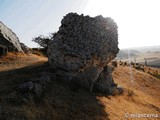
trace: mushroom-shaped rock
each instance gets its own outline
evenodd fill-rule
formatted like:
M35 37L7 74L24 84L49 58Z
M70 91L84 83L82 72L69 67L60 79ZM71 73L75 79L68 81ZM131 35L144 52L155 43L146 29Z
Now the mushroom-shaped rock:
M100 87L99 89L100 84L99 82L105 80L101 80L98 82L101 73L105 73L104 69L111 60L115 58L117 53L119 52L118 43L118 35L117 26L113 19L109 18L110 17L105 18L101 16L94 17L94 18L88 16L80 15L76 14L78 13L69 13L63 18L61 22L61 26L59 27L59 31L54 35L54 39L53 40L49 45L48 49L48 53L50 68L54 71L53 75L54 74L62 80L67 81L73 82L87 89L92 91L94 87L95 83L99 85L97 89L101 91ZM112 79L110 82L105 82L113 85L114 81ZM104 89L105 87L104 86L102 91L106 91ZM107 75L111 78L112 76ZM110 79L105 79L106 81ZM108 86L111 87L111 85ZM108 89L107 86L106 89Z

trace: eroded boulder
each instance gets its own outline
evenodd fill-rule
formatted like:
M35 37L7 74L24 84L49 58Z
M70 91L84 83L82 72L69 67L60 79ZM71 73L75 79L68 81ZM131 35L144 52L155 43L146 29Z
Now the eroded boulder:
M106 73L110 78L103 78L103 80L99 80L100 78L100 74L105 74L104 70L107 66L110 61L115 58L117 53L119 52L118 43L118 35L117 26L113 19L109 18L110 17L105 18L101 16L98 16L93 18L88 16L80 15L73 13L69 13L62 19L60 28L58 32L54 36L54 40L50 44L48 48L48 54L50 67L57 78L69 82L73 82L87 89L92 91L95 85L96 85L99 91L107 91L114 83L111 75L109 76L110 71ZM104 87L99 87L102 85ZM110 82L106 81L110 80Z

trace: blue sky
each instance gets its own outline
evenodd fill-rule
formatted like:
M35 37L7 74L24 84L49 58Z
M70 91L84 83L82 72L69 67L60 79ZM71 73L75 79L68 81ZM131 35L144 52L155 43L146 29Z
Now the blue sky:
M20 39L20 41L31 47L33 47L37 45L35 43L30 40L35 37L40 35L40 34L44 35L48 35L50 33L56 32L58 29L60 25L61 19L69 12L77 12L81 14L86 5L85 1L87 2L87 0L78 0L79 1L73 0L0 0L0 21L1 21L14 31Z
M38 45L33 42L32 43L31 39L40 35L47 35L50 33L56 32L58 29L63 16L70 12L84 13L84 15L96 16L101 14L105 17L112 17L118 25L119 39L119 47L122 48L132 47L156 45L160 45L160 37L159 33L160 25L160 15L159 13L160 9L159 5L160 1L158 0L0 0L0 20L15 32L20 39L20 41L24 43L30 47L35 47Z

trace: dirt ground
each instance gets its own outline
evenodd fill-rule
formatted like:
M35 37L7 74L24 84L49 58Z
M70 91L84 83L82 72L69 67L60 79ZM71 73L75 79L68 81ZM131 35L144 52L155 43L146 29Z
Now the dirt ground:
M50 72L48 66L47 62L47 58L31 54L27 55L17 54L19 55L12 54L6 58L1 58L0 71L0 119L4 120L8 119L25 120L109 120L136 120L134 119L143 120L156 120L160 119L155 116L160 114L160 79L148 74L126 66L119 66L114 70L113 75L114 81L119 85L124 88L124 93L121 95L112 96L108 96L98 93L92 92L82 89L72 90L69 85L61 82L54 82L54 80L51 81L43 92L42 96L36 101L30 101L24 104L19 104L19 99L15 91L16 85L27 81L31 81L32 78L36 78L40 76L45 72ZM150 117L144 118L146 117L137 118L132 115L134 114L153 114L155 115Z

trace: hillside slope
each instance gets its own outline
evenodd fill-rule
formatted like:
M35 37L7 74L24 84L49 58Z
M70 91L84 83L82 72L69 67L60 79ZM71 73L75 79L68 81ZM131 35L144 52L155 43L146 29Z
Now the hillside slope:
M0 119L5 119L28 120L109 120L123 120L128 118L124 116L126 115L129 117L130 114L160 114L160 91L159 93L160 85L160 79L154 77L148 74L129 67L118 66L113 73L113 77L116 83L124 87L124 92L122 95L110 96L94 92L90 92L81 88L73 89L67 84L53 78L47 85L39 97L34 96L30 96L30 100L29 100L24 103L21 98L23 95L17 94L17 85L22 83L31 82L45 74L49 74L48 64L46 64L47 58L41 57L34 55L19 55L19 68L15 69L11 67L14 62L17 62L18 59L10 61L6 70L5 71L5 67L1 68L0 75ZM139 118L139 120L143 120L152 119L152 118ZM133 120L136 118L129 118L129 120ZM30 60L30 64L26 63ZM157 118L153 118L154 120L159 119ZM6 61L5 57L2 59ZM21 59L24 62L20 62Z
M130 69L129 67L124 67L120 66L116 68L113 74L113 75L115 82L124 87L125 90L123 95L117 96L102 97L98 97L101 102L105 107L105 111L109 114L109 118L115 120L123 120L125 116L125 115L136 114L160 114L160 91L159 93L160 85L160 79L158 79L148 74L134 69ZM148 119L152 119L150 118L138 118L143 120ZM132 119L137 119L135 118L129 118Z
M4 71L14 69L20 68L32 65L43 62L46 62L47 60L47 58L42 56L37 56L39 55L28 53L30 54L20 53L14 52L10 52L5 56L0 56L0 71Z

